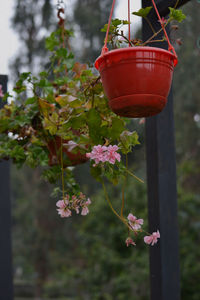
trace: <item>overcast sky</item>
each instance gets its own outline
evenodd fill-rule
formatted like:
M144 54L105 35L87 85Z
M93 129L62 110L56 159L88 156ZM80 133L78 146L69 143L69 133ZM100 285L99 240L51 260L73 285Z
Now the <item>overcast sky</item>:
M11 18L13 14L14 10L13 11L15 0L0 0L0 10L1 14L0 21L0 46L1 44L0 51L0 74L9 74L9 68L8 70L9 61L17 52L19 47L19 43L17 38L17 34L11 28ZM123 0L117 0L116 3L115 17L123 19L127 19L127 1ZM141 6L141 0L135 0L130 2L132 2L131 11L138 10ZM135 16L132 20L136 27L139 21L139 18ZM75 0L65 0L67 7ZM52 1L56 4L58 2L55 0Z

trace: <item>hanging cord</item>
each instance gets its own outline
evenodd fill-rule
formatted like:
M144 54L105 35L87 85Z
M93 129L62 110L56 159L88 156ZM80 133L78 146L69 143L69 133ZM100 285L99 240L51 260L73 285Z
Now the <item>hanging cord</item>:
M168 51L172 52L170 51L172 51L175 56L174 65L175 67L176 65L178 62L178 60L177 55L174 48L170 42L169 38L164 25L159 13L156 5L154 0L152 0L152 3L153 5L159 20L164 33L167 40L168 46Z
M104 45L102 49L101 55L106 54L104 53L108 52L107 44L109 31L110 27L110 23L111 23L112 16L114 9L115 4L115 0L113 0L113 1L110 14L109 18L108 23L106 34Z
M128 0L128 23L129 21L128 28L128 35L129 43L129 47L131 47L130 38L130 0Z
M159 20L164 33L167 40L168 46L168 51L172 51L175 57L174 62L174 66L176 66L178 62L177 54L176 53L174 48L170 42L168 35L166 31L163 23L161 18L154 0L152 0L152 3L153 5ZM106 35L103 48L102 47L101 55L106 54L104 53L108 52L107 44L109 32L111 21L114 9L115 4L115 0L113 0L113 1L109 18L108 23L106 34ZM129 21L128 30L128 39L129 41L130 42L130 0L128 0L128 23ZM129 47L132 45L129 43ZM178 3L179 0L177 0Z
M66 45L68 49L71 50L70 44L69 43L68 38L65 33L65 19L63 15L65 14L65 5L63 1L64 0L58 0L57 5L57 9L58 25L61 30L61 38L62 38L61 42L61 46L62 48L66 48ZM66 64L65 67L65 71L67 75L67 72L68 74ZM59 58L58 65L60 65L60 60Z

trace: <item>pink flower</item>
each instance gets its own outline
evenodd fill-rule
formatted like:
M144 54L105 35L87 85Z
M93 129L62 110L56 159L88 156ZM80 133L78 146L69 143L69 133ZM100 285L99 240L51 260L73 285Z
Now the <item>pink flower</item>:
M75 206L75 208L74 208L77 214L79 214L79 206Z
M83 215L84 216L88 214L89 212L89 210L87 206L85 206L82 208L81 215Z
M137 217L136 217L132 214L130 212L127 218L129 222L129 224L132 229L137 231L138 230L142 227L140 226L143 225L143 219L137 219Z
M86 197L81 191L79 197L81 200L84 200Z
M58 208L57 210L59 215L62 217L70 217L72 214L73 209L78 215L80 211L80 208L82 208L81 215L87 215L89 212L88 205L92 204L91 203L90 197L86 199L86 196L82 193L80 193L79 196L73 195L71 196L67 194L64 198L65 199L57 201L56 205Z
M133 238L128 237L125 242L128 248L129 244L130 245L136 246L135 242L131 239Z
M1 98L4 97L3 90L2 89L2 85L0 85L0 96Z
M106 161L108 161L112 164L115 164L115 162L117 159L120 163L121 158L120 154L116 152L119 149L118 146L114 145L115 146L110 145L107 149L106 157Z
M57 200L56 206L60 208L61 208L61 209L66 207L66 204L64 200L59 200L58 202Z
M66 146L68 150L70 153L74 148L78 146L78 144L71 140L69 141L65 144L64 143L65 148Z
M152 246L157 243L158 239L159 237L160 239L160 233L158 229L157 232L154 232L150 235L144 237L144 241L145 243L150 245L151 244Z
M120 161L121 159L121 158L120 154L116 152L118 150L118 146L116 145L105 146L97 145L98 146L94 146L91 152L86 154L87 157L95 161L95 164L92 166L95 166L101 162L105 162L107 161L111 163L112 164L114 164L116 160Z
M85 203L86 206L87 204L87 206L91 204L91 201L89 197Z
M68 208L59 208L61 209L57 209L58 213L62 218L66 217L70 217L72 213L71 212Z
M87 157L94 160L96 165L97 164L100 162L105 162L105 155L104 151L106 151L107 147L105 146L98 145L93 147L92 152L86 154Z

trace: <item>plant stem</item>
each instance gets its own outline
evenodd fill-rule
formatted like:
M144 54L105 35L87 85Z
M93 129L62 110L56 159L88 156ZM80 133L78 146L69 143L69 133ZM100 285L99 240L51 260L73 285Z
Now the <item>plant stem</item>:
M163 42L167 39L162 39L160 40L155 40L149 41L149 43L162 42Z
M179 2L179 0L177 0L175 5L174 8L176 9Z
M164 30L161 28L159 29L161 30L159 30L152 35L148 40L144 42L141 46L145 46L147 44L155 37ZM166 27L169 23L169 22L172 20L168 19L167 23L163 26Z
M121 212L121 217L123 217L123 213L125 200L124 201L125 196L124 198L125 191L125 187L127 179L127 171L126 173L123 186L122 189L122 197ZM126 153L126 170L128 170L128 157Z
M130 171L127 169L126 168L126 172L131 176L138 180L139 182L144 183L144 181L135 175Z
M102 184L105 196L106 199L111 209L116 216L130 229L129 225L128 224L124 218L119 215L113 207L111 202L108 196L105 185L102 179Z
M132 41L128 41L130 40L125 36L123 34L117 33L116 35L124 38L130 46L133 46L131 42Z
M145 19L148 24L152 30L153 33L155 34L156 33L151 23L148 18L149 17L145 17Z

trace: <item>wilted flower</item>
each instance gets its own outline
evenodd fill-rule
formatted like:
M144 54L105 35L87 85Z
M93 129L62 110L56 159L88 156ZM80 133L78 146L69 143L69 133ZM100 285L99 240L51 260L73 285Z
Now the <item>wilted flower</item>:
M158 239L159 237L160 239L160 233L158 229L157 232L154 232L150 235L144 237L144 241L145 243L150 245L151 244L152 246L157 243Z
M128 248L129 244L130 245L136 246L135 242L131 239L133 238L128 237L125 242Z
M130 227L135 231L139 230L141 227L142 224L143 226L143 219L137 219L137 217L136 217L132 214L130 212L127 218L129 222Z

